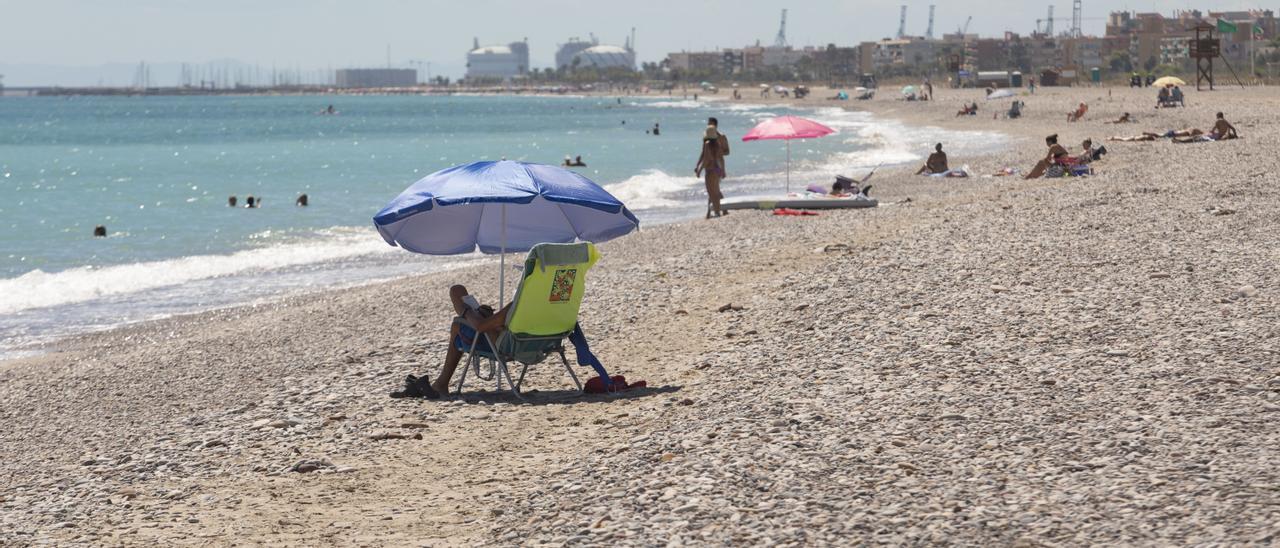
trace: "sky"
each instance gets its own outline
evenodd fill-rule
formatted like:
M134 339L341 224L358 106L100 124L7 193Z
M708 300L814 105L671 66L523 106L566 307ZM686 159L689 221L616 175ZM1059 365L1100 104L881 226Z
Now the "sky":
M388 46L393 66L410 67L412 61L431 64L432 75L461 76L474 36L483 44L529 39L533 67L552 66L557 43L593 32L604 43L621 44L634 25L639 61L658 61L671 51L711 49L773 42L782 8L788 8L787 37L793 46L851 45L896 34L900 4L908 5L907 33L924 35L930 3L936 4L935 33L953 32L972 15L971 34L1000 35L1007 30L1027 34L1046 13L1049 3L1020 0L807 0L792 2L773 0L441 0L0 0L0 72L6 85L125 85L140 60L157 67L156 84L177 78L164 72L179 63L237 62L254 65L317 69L386 65ZM1168 0L1084 0L1085 34L1103 34L1104 19L1110 10L1160 11L1277 8L1267 3L1227 0L1198 4ZM1055 0L1056 27L1070 27L1071 1Z

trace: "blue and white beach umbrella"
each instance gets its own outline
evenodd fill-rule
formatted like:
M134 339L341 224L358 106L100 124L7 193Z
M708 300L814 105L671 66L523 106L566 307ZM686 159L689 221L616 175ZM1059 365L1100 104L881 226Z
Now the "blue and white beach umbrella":
M526 252L538 243L601 242L622 236L638 228L640 222L621 202L598 185L577 173L553 166L503 160L476 162L446 169L429 175L410 186L374 217L374 224L386 242L413 252L436 255L467 254L477 249L486 254L501 253L505 264L505 252ZM505 279L505 266L499 278Z

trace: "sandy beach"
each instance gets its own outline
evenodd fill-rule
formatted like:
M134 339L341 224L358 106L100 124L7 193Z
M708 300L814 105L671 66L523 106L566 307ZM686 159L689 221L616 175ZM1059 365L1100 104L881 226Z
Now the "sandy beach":
M460 280L491 301L498 276L494 264L156 321L65 340L40 356L0 363L0 544L9 545L776 545L937 544L1026 546L1272 544L1280 534L1280 303L1276 275L1280 259L1280 91L1223 87L1219 92L1188 92L1187 108L1153 110L1154 91L1117 88L1048 88L1028 97L1023 119L992 119L1008 102L982 102L980 90L937 90L937 101L906 104L887 90L871 102L832 102L824 89L798 104L860 108L907 124L1001 132L1013 137L1009 148L984 157L951 157L980 176L943 180L909 175L917 166L883 170L872 179L881 208L789 218L758 211L650 228L601 246L603 258L591 272L581 320L595 351L612 373L648 382L649 388L615 396L568 397L569 382L553 364L533 368L529 402L478 391L444 401L389 399L407 373L437 374L451 317L446 288ZM1074 153L1083 139L1209 126L1222 110L1246 138L1222 143L1109 143L1093 177L1031 180L980 177L1008 166L1028 170L1045 152L1043 136L1056 132ZM1067 124L1065 113L1082 100L1091 106L1085 121ZM970 99L983 109L973 118L953 115ZM1127 110L1138 123L1106 125Z

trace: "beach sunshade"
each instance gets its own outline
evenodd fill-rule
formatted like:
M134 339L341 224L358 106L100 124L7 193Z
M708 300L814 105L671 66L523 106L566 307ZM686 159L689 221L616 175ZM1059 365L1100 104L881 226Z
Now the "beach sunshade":
M916 93L916 87L912 85L909 85L902 88L901 93L903 95L911 95Z
M761 84L758 86L762 89L769 89L770 85L768 84Z
M414 252L436 255L466 254L478 250L485 254L502 253L500 283L505 287L505 253L528 251L539 243L601 242L624 235L638 228L640 222L620 201L590 180L574 172L557 167L504 160L475 162L432 173L410 186L374 217L374 225L387 243ZM505 288L500 288L500 300L505 300Z
M1166 76L1155 80L1152 84L1152 87L1164 87L1169 85L1180 86L1187 86L1186 82L1176 77L1170 76Z
M783 139L787 141L787 170L786 189L789 193L790 139L804 139L821 137L835 133L835 130L813 120L792 116L783 116L768 119L758 124L742 137L742 141L769 140Z
M1011 97L1013 97L1015 94L1013 90L1007 88L996 90L986 97L986 100L993 100Z

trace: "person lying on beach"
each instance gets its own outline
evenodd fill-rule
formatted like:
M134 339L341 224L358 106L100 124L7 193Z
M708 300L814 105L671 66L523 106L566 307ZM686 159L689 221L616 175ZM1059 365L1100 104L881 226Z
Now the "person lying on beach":
M1181 138L1185 139L1198 137L1205 134L1203 130L1196 128L1187 128L1180 130L1169 130L1163 133L1142 132L1142 134L1133 136L1113 136L1108 138L1109 141L1124 142L1153 141L1162 138L1171 138L1176 139Z
M874 169L860 180L856 181L852 178L841 175L836 175L836 180L832 186L831 192L826 195L837 197L844 197L858 195L866 196L872 187L872 185L864 184L874 175L875 171ZM823 188L819 185L812 185L805 190L816 193L823 194Z
M1127 111L1121 117L1116 120L1112 121L1107 121L1103 123L1110 124L1117 124L1132 123L1136 122Z
M1088 111L1088 107L1086 103L1082 102L1075 111L1071 112L1067 114L1067 122L1075 122L1081 120L1085 115Z
M976 102L964 105L962 109L957 112L956 116L975 115L978 110L978 106Z
M1023 179L1030 179L1039 178L1045 175L1048 170L1053 166L1063 167L1069 164L1070 160L1068 151L1058 143L1058 135L1054 134L1046 137L1046 144L1048 147L1048 152Z
M392 398L419 397L437 399L449 393L449 383L464 354L456 343L459 339L464 346L469 346L482 333L488 334L492 340L496 340L503 330L510 304L495 312L490 306L481 304L470 294L465 286L455 285L449 289L450 301L457 316L451 325L448 339L445 360L438 378L433 382L410 375L406 379L405 389L391 394Z
M1175 143L1185 143L1208 142L1236 139L1240 138L1234 126L1225 120L1223 113L1218 112L1216 121L1211 131L1207 134L1198 129L1188 130L1183 130L1184 132L1189 131L1193 133L1168 135Z
M947 156L943 150L943 145L939 142L935 147L935 152L930 154L926 162L916 173L917 175L922 174L929 174L944 173L949 170Z
M1161 137L1160 134L1145 132L1140 135L1132 136L1112 136L1108 138L1108 141L1121 142L1131 142L1150 141L1154 141Z

